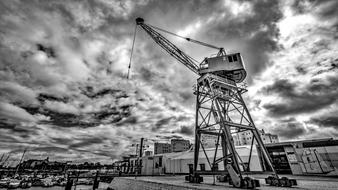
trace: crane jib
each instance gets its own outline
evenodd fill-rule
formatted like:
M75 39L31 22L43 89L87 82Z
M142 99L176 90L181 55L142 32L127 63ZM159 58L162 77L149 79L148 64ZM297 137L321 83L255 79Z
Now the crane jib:
M199 68L198 66L192 58L186 54L172 43L159 33L152 28L152 27L148 25L143 22L137 22L137 24L143 28L158 45L159 45L172 56L175 58L191 70L197 74L199 74Z
M237 83L242 82L246 77L246 73L241 55L239 53L227 54L223 48L216 47L216 46L199 41L181 36L160 28L145 23L143 18L136 18L136 24L140 26L156 43L166 51L173 57L183 64L195 73L199 75L203 75L207 73L211 73L228 79L232 80ZM184 39L191 42L211 48L217 49L218 51L217 55L214 57L205 58L201 63L197 61L188 55L171 42L157 31L161 31Z

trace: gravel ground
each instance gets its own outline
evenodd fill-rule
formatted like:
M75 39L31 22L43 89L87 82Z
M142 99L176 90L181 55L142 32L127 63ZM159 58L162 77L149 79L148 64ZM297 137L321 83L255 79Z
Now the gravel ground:
M296 179L298 184L298 185L291 188L281 187L277 187L266 185L264 179L267 175L250 175L253 177L260 180L261 187L257 188L258 189L266 190L273 189L283 190L294 189L292 190L299 189L324 190L338 190L338 178L328 177L304 176L287 176L285 177ZM189 183L184 181L184 176L155 176L153 177L137 177L137 180L157 182L158 183L162 183L183 186L188 187L192 187L200 189L213 189L217 190L232 189L238 189L231 186L227 183L218 183L217 180L214 186L213 183L213 176L204 176L204 182L200 184L195 184ZM134 179L133 177L129 179Z

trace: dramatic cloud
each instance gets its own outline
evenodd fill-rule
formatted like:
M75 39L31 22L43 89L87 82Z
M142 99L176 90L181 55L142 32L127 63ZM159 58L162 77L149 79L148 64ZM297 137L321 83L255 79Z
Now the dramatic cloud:
M332 137L338 136L336 115L337 111L338 58L336 54L338 46L338 15L336 1L263 1L233 0L201 1L197 0L179 1L150 0L135 1L93 0L77 1L20 1L2 0L0 4L0 153L12 153L10 164L15 164L24 148L28 148L27 158L39 158L48 156L53 160L69 160L110 162L135 151L131 145L139 142L141 136L148 139L147 143L151 146L153 142L166 141L172 138L186 138L192 140L194 135L194 121L195 97L191 88L196 83L197 76L161 49L145 32L138 27L130 80L126 79L136 17L143 17L149 23L181 35L193 38L225 48L227 52L240 52L246 65L248 76L249 91L245 98L257 126L277 134L284 140L290 139ZM214 55L217 51L165 35L171 41L194 58L201 61L208 56Z
M291 115L299 113L308 113L315 112L332 104L336 102L338 95L338 90L336 87L338 84L338 77L336 78L331 77L326 79L328 81L313 80L307 85L303 87L298 86L296 83L291 84L288 80L284 79L274 81L274 83L263 88L264 95L276 95L281 98L281 102L271 102L263 105L263 107L269 111L273 115L278 116Z
M254 84L250 86L249 95L253 101L250 104L257 121L255 122L260 124L267 129L266 123L270 123L270 126L282 126L292 133L287 133L276 130L284 139L300 138L309 138L336 137L337 133L335 129L334 119L338 106L337 98L338 92L336 86L338 81L337 56L334 52L338 51L337 32L337 12L332 7L337 3L334 1L286 1L280 5L284 16L277 24L280 34L278 41L281 47L281 49L271 54L269 66L259 75L254 78ZM271 117L262 119L261 115L268 115ZM290 117L295 120L291 122L286 122ZM327 128L321 128L321 126L327 126Z
M279 124L274 128L271 130L275 133L279 134L279 137L284 138L291 138L289 139L297 138L304 135L306 132L306 130L302 123L297 122L294 118L290 118L292 119L279 120Z
M192 126L191 127L187 126L181 126L179 130L177 132L185 135L192 136L194 134L194 130Z

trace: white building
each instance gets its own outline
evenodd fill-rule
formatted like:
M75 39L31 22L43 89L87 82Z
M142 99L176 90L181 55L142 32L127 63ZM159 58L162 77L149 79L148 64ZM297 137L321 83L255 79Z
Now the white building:
M172 152L180 152L189 150L190 146L190 142L189 140L179 139L172 139L171 142L172 148Z
M159 142L154 143L154 154L159 154L175 152L180 152L189 150L190 146L190 142L189 140L179 139L172 139L170 144L168 143L157 143Z
M174 174L185 174L189 173L189 165L192 165L194 161L194 151L188 151L184 152L177 152L173 153L159 154L152 156L145 156L139 159L142 164L141 175L158 175L167 173ZM250 163L250 171L262 171L262 167L260 161L257 151L256 146L253 146L253 148ZM250 146L239 146L235 148L237 152L240 157L243 164L248 163L249 156L250 150ZM211 170L207 160L203 151L201 149L199 160L199 164L197 168L199 170ZM209 159L213 160L214 152L214 148L210 148L205 150L207 155L208 155ZM216 158L222 158L222 151L218 151ZM223 161L218 166L219 170L224 170ZM132 162L136 162L137 158L131 158L130 161Z
M168 143L160 143L156 142L154 145L154 154L172 153L170 152L172 152L172 145Z
M233 135L233 138L235 146L250 145L252 142L253 135L252 135L251 131L242 131L244 132L240 132ZM262 140L264 144L274 143L278 143L279 141L278 136L273 134L267 133L262 129L263 130L258 130Z

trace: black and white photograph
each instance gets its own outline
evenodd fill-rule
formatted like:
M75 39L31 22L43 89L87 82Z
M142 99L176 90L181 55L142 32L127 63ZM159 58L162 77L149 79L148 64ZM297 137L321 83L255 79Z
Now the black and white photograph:
M0 0L0 189L59 190L216 190L239 189L286 190L292 189L331 190L338 189L338 0Z

